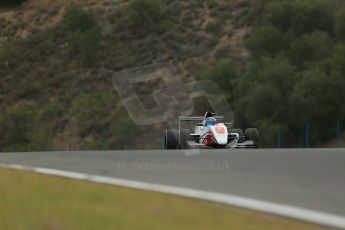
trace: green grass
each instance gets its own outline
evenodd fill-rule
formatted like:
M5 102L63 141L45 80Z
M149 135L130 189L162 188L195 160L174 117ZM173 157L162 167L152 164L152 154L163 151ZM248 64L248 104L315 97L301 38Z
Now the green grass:
M322 229L324 228L312 225L257 212L240 209L214 203L178 197L159 193L129 189L66 179L6 169L0 169L0 228L4 230L29 229L157 229L251 229L259 230L280 229Z

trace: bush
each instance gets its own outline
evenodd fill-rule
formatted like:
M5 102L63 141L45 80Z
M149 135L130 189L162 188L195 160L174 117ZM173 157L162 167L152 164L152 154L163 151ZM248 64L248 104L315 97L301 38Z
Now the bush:
M45 104L38 115L38 119L42 122L49 121L53 118L56 117L61 117L63 113L64 109L64 105L63 104L60 100L56 99L54 99L46 103Z
M214 34L219 37L223 31L223 22L219 19L214 19L212 20L211 20L207 23L205 28L207 32L213 33Z
M18 48L19 47L17 47L13 45L8 45L1 50L0 51L0 73L5 73L5 71L9 71L13 68L14 68L17 63L21 60L21 54Z
M95 63L96 54L100 46L101 36L101 29L97 24L96 20L93 15L74 5L73 5L68 8L66 15L63 20L63 25L67 32L67 38L69 45L67 50L68 54L72 57L78 57L79 61L82 66L89 66Z
M71 5L67 10L66 15L65 15L63 20L63 24L68 31L81 32L87 31L92 29L97 26L97 23L95 17L91 14L85 11L81 8L75 5Z
M26 149L30 142L31 135L35 132L34 130L36 119L37 111L38 107L36 103L29 101L27 102L21 102L10 108L8 112L0 117L0 125L2 129L0 136L1 137L0 144L0 149L9 149L13 146L17 146L21 150L26 150Z
M82 66L88 66L92 65L97 61L96 59L96 55L100 47L101 36L101 32L99 28L95 28L90 30L82 32L78 32L72 33L69 37L70 44L68 50L69 55L72 57L78 57Z
M40 83L39 82L27 79L24 79L24 80L20 82L19 86L21 90L20 91L20 95L19 93L18 97L28 99L38 99L43 97L44 95L44 89Z
M92 93L90 94L85 94L80 96L73 101L70 109L70 113L77 121L80 136L83 137L94 134L97 135L109 135L109 127L110 117L112 110L115 106L117 101L116 97L111 93Z
M153 29L151 28L158 24L162 18L162 4L160 0L132 0L130 4L130 12L131 22L132 26L136 27L140 27L142 30Z

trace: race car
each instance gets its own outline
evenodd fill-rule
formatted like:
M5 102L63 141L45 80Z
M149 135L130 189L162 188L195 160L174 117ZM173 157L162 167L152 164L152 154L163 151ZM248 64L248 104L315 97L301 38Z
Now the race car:
M223 123L224 117L220 116L201 117L197 116L179 116L179 130L174 129L166 130L164 139L165 149L180 149L203 148L207 149L224 148L259 148L259 138L257 128L246 128L244 136L241 129L230 129L227 127L231 127L232 123ZM182 129L182 121L196 122L193 133L190 129Z

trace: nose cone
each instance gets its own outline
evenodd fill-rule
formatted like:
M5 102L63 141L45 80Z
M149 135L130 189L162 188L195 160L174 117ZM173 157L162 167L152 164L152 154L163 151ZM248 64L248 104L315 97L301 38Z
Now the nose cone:
M211 131L212 131L213 135L216 140L218 144L223 145L227 144L228 140L228 136L227 127L225 125L221 124L216 124L218 125L212 126L210 127Z

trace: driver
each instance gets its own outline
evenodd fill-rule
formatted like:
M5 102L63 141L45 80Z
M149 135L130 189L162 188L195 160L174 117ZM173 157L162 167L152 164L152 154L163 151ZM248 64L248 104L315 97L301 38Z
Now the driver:
M217 122L217 121L214 116L214 113L210 112L207 111L204 116L204 121L203 123L204 127L211 126L215 125Z

